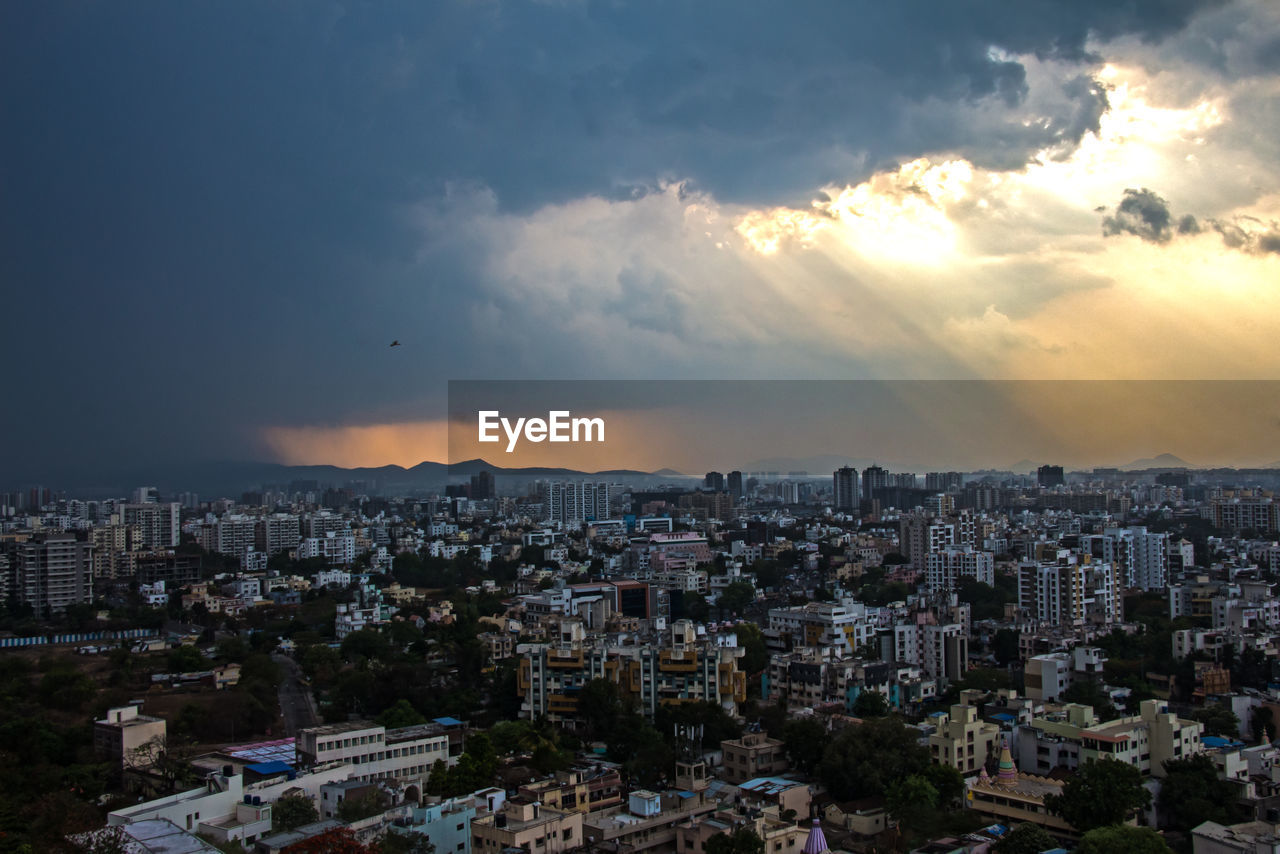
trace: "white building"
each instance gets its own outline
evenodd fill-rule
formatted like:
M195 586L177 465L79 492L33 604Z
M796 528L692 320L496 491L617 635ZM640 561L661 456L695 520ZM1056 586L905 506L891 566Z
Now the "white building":
M993 586L995 582L994 556L991 552L976 550L970 547L952 547L928 554L926 566L926 585L929 592L958 589L962 579L969 578Z
M350 534L341 534L331 531L320 537L309 537L300 541L297 550L297 558L301 560L318 557L324 559L331 565L349 566L355 559L355 537Z

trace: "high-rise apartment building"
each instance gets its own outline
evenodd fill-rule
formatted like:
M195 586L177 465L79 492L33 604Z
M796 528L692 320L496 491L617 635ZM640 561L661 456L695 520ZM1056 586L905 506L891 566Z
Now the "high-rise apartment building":
M994 556L991 552L976 550L970 547L949 547L926 555L926 584L929 592L959 589L962 579L969 578L993 586L995 585Z
M1169 540L1167 533L1149 533L1146 527L1136 526L1125 528L1105 528L1103 539L1103 560L1113 565L1122 583L1128 587L1162 591L1166 589L1168 582L1168 562Z
M91 602L93 597L92 543L77 540L73 534L36 534L26 541L10 544L10 577L9 593L21 603L30 605L38 617L49 613L63 613L68 605Z
M1039 486L1043 488L1050 488L1064 485L1065 481L1064 471L1062 466L1049 465L1041 465L1037 470L1037 481Z
M280 552L295 548L301 539L301 526L299 518L294 514L279 513L263 517L255 522L255 549L269 556Z
M872 499L876 490L883 489L889 485L889 472L875 464L864 469L862 473L862 497L868 501Z
M120 524L137 528L141 547L148 549L173 548L180 544L181 522L181 506L178 502L164 503L149 502L124 504L118 507Z
M569 482L553 481L544 484L542 488L543 506L547 521L572 524L609 518L609 491L608 484L604 482Z
M859 505L859 478L857 470L849 466L845 466L833 472L833 490L834 506L837 511L855 511Z

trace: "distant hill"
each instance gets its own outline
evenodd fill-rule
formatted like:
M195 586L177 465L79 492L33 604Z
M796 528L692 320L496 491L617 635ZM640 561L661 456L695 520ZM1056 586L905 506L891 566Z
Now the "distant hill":
M1162 453L1155 457L1135 460L1126 465L1120 466L1121 470L1128 471L1163 468L1195 468L1197 467L1170 453Z
M461 483L480 471L489 471L499 478L512 481L534 480L541 478L592 478L634 481L646 486L686 476L667 468L655 473L627 469L587 472L565 468L540 467L508 468L494 465L482 459L461 461L453 466L427 460L407 469L399 465L347 468L330 465L306 465L294 466L259 461L214 461L156 464L147 468L113 472L66 484L69 493L89 497L123 496L140 484L157 487L162 493L170 495L185 491L195 492L205 498L220 497L236 498L243 492L270 486L287 487L296 481L315 481L319 487L344 487L354 482L368 482L381 494L442 490L448 483Z

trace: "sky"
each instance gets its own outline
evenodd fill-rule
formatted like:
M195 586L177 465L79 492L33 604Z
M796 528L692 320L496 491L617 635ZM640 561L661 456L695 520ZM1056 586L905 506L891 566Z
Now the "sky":
M447 381L487 379L1274 379L1280 376L1280 5L1266 0L1072 0L794 3L457 0L434 2L44 2L0 5L0 282L0 339L9 353L0 478L8 481L191 459L380 465L445 459Z

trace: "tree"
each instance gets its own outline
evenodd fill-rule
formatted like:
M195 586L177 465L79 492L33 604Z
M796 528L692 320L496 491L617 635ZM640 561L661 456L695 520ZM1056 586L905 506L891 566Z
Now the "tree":
M374 660L385 658L389 654L390 646L387 636L374 629L366 628L349 634L342 640L341 653L346 660L353 661L359 658Z
M871 718L860 725L848 727L829 743L816 773L836 799L845 800L878 795L886 791L893 782L913 774L924 774L930 763L929 751L918 743L916 731L908 729L897 717Z
M348 798L339 804L337 810L337 817L344 822L350 823L382 813L384 809L376 792L372 792L359 798Z
M993 652L997 661L1000 665L1005 666L1020 659L1020 636L1018 632L1012 629L1002 628L995 633L993 640Z
M537 746L532 753L530 762L535 769L544 775L565 769L569 764L569 759L549 741L543 740Z
M686 617L696 622L706 622L710 615L710 609L705 597L695 592L686 592L683 597L684 613Z
M1272 709L1267 706L1257 706L1252 709L1250 717L1250 729L1254 740L1260 743L1269 738L1273 739L1277 736Z
M1057 847L1057 843L1051 835L1036 823L1024 822L1015 828L994 846L995 854L1036 854Z
M209 668L210 663L194 645L181 645L170 652L167 659L168 671L177 673L203 671Z
M388 831L378 838L376 848L378 854L434 854L436 847L425 834L411 831L407 832L399 832Z
M744 654L740 662L740 670L750 675L756 674L764 670L769 664L769 657L761 630L755 623L743 622L735 627L738 645L744 649Z
M504 720L497 723L489 730L488 734L495 752L500 756L507 756L518 752L531 753L538 745L541 739L528 720Z
M1116 825L1096 828L1084 834L1079 845L1075 850L1076 854L1113 854L1118 851L1127 854L1172 854L1172 850L1165 842L1161 835L1151 828L1122 825Z
M303 795L286 795L276 800L272 806L272 818L273 828L277 830L288 831L300 826L314 822L318 820L318 814L312 799Z
M133 839L119 826L111 826L83 835L77 840L70 843L69 848L77 854L129 854L133 849Z
M1169 827L1186 833L1205 821L1215 821L1222 824L1233 824L1237 798L1233 785L1219 777L1214 762L1206 754L1196 754L1185 758L1168 760L1162 764L1167 774L1161 788L1157 804Z
M764 841L749 827L741 827L734 831L732 835L720 832L709 838L706 844L706 854L764 854Z
M804 718L787 721L783 731L785 749L792 763L800 770L810 775L821 761L827 741L828 734L824 726L816 720Z
M1062 817L1079 831L1084 832L1103 826L1123 824L1135 810L1144 809L1151 804L1151 793L1142 786L1142 774L1136 767L1118 761L1105 759L1088 761L1066 782L1062 794L1046 796L1045 805L1049 811Z
M587 682L578 695L578 714L585 724L588 732L594 738L609 738L623 710L623 706L617 684L606 678L596 678Z
M289 854L377 854L374 850L358 841L354 832L348 827L336 827L322 833L291 845L288 847Z
M403 698L377 716L376 721L387 729L393 729L424 724L428 720L407 700Z
M1233 738L1238 738L1240 722L1236 714L1224 705L1214 703L1197 710L1193 713L1192 718L1204 724L1204 731L1206 735Z
M966 790L964 778L960 771L951 765L937 764L931 764L925 772L924 776L938 793L938 802L941 807L947 807L964 796Z
M1099 720L1110 720L1116 716L1116 711L1109 696L1096 681L1085 679L1072 682L1063 694L1063 699L1068 702L1081 704L1092 707Z
M880 692L868 689L862 689L855 700L852 711L855 716L861 718L882 717L888 714L890 710L887 698Z
M726 612L733 614L742 614L748 605L755 601L756 593L754 586L749 581L734 581L723 590L717 598L717 606L722 615Z
M890 815L903 826L914 828L920 828L939 805L938 790L922 774L913 774L896 780L886 791L886 806Z
M651 726L643 725L635 728L627 727L636 733L629 759L624 761L623 769L632 780L647 788L654 788L674 769L676 758L675 752L661 735Z

